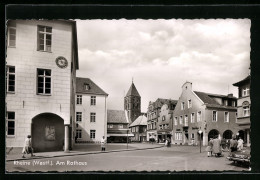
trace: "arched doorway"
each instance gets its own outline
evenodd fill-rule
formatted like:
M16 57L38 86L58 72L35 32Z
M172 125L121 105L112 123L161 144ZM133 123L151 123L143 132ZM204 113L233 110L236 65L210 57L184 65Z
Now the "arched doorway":
M245 142L245 135L243 134L245 134L243 130L239 130L241 131L238 131L238 135L237 138L241 137Z
M50 113L44 113L36 116L32 119L32 124L31 128L32 136L32 145L34 149L35 152L59 151L63 150L64 140L64 120L60 117L58 115Z
M233 132L230 130L226 130L223 134L223 138L226 139L232 139Z
M208 134L208 140L210 140L210 138L214 138L215 136L219 135L219 131L215 129L212 129Z

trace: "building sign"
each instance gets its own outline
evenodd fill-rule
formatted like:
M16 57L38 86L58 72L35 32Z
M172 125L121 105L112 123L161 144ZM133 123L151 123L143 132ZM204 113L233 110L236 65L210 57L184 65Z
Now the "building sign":
M45 139L48 141L54 141L55 139L55 127L53 126L46 126L45 129Z

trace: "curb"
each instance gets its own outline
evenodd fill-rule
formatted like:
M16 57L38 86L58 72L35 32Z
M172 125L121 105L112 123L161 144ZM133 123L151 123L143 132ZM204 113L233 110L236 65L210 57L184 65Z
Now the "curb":
M158 146L156 147L143 148L129 149L123 149L117 150L105 151L101 152L103 151L97 151L81 153L65 154L61 155L47 156L36 156L28 158L24 158L10 159L7 160L6 158L6 162L14 161L19 160L27 160L38 159L42 159L58 157L72 156L81 155L96 154L111 153L116 152L131 151L144 150L148 149L152 149L161 148L165 146Z

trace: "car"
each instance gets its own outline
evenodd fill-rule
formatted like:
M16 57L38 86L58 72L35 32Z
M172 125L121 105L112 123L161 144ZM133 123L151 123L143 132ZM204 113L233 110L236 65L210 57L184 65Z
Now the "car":
M250 165L251 153L250 155L251 149L249 147L245 147L247 148L242 148L244 149L236 151L232 152L230 152L230 153L227 157L227 159L236 163L247 165L249 166Z

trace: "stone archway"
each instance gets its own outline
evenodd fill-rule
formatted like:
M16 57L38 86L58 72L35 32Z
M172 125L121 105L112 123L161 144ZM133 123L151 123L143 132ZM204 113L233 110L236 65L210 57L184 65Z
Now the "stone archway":
M32 120L31 130L32 134L32 145L34 149L35 153L36 152L60 151L63 150L64 140L64 120L59 116L55 114L49 113L45 113L35 116Z
M225 132L224 130L223 137L225 139L232 139L233 132L230 130L226 130Z
M208 140L210 140L210 138L213 138L217 135L219 135L219 131L215 129L211 129L213 130L209 131L208 136Z

